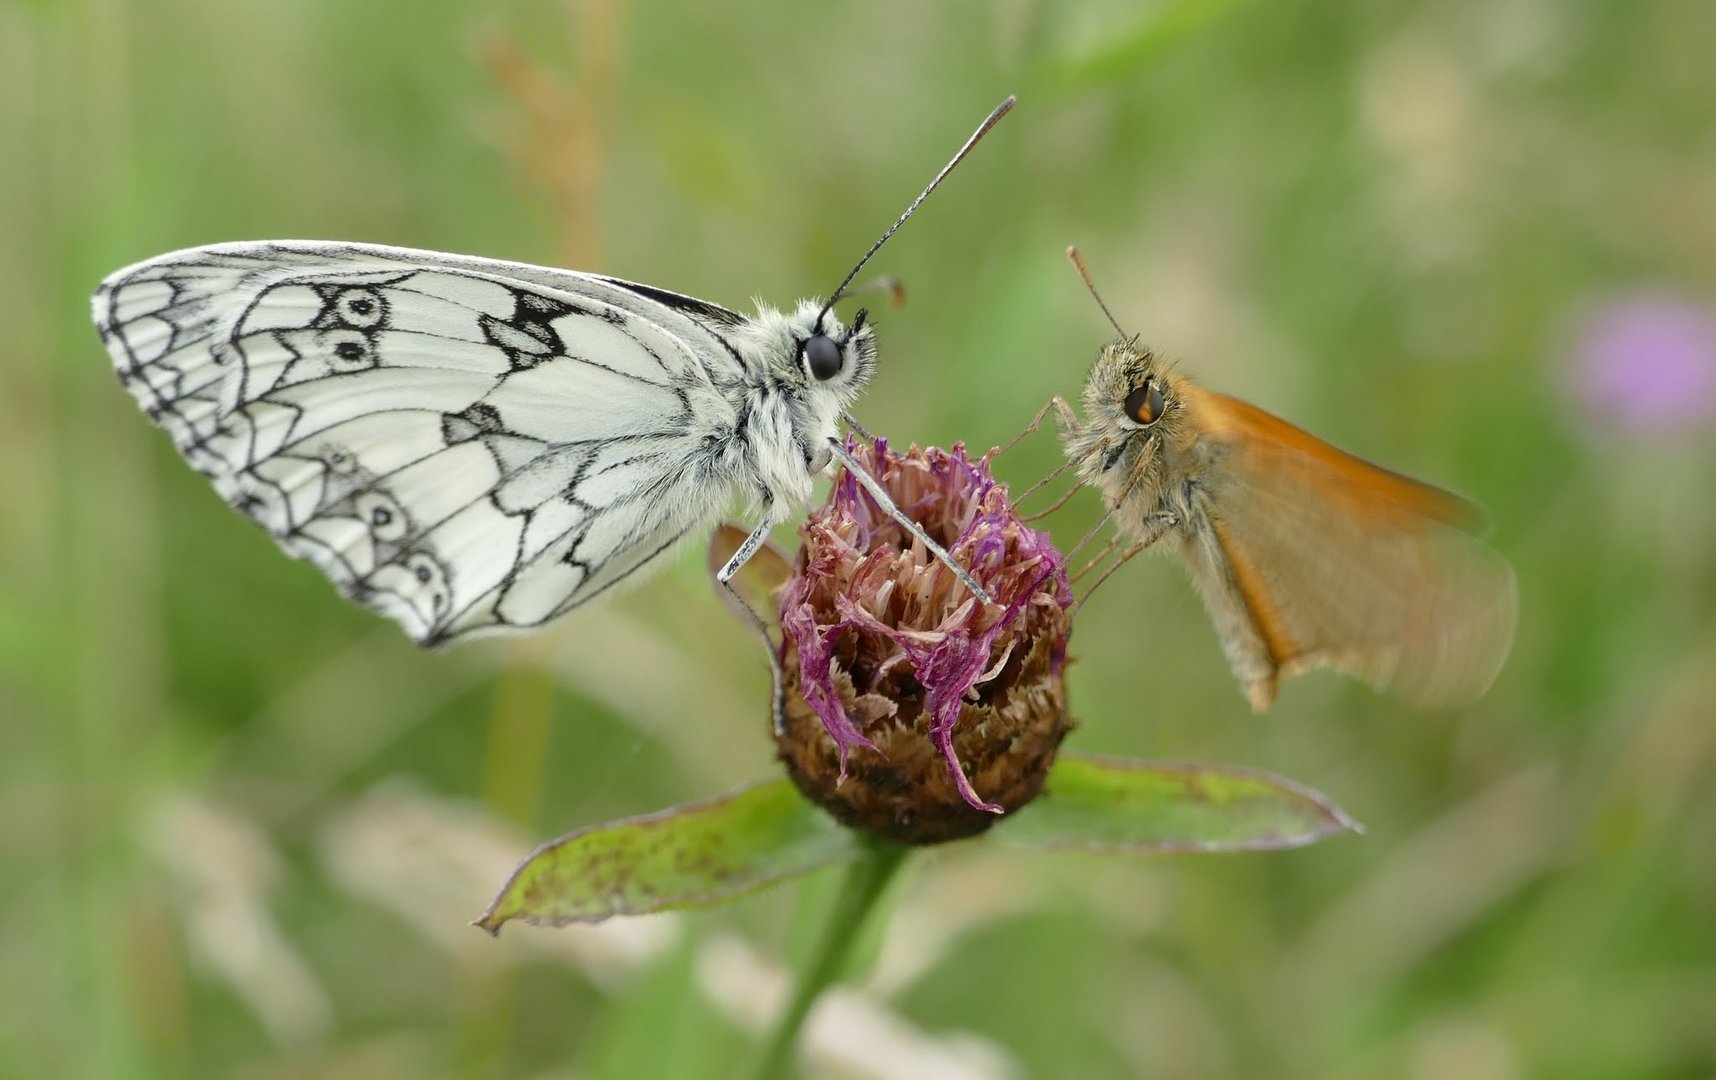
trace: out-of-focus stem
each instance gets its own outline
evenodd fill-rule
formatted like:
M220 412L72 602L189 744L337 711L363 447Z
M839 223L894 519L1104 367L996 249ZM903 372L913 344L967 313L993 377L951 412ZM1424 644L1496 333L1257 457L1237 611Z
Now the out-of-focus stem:
M863 839L864 854L850 868L831 909L822 936L768 1042L754 1076L759 1080L776 1080L789 1076L800 1031L819 996L842 972L867 918L911 849L891 841L867 837Z

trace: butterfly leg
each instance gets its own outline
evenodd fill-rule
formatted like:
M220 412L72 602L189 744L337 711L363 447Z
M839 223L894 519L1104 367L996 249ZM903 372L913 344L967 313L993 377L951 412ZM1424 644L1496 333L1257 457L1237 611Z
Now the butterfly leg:
M990 450L986 456L992 459L1005 453L1027 437L1037 432L1050 411L1056 411L1058 421L1065 425L1069 423L1076 426L1078 422L1076 415L1063 397L1056 395L1049 400L1020 432L1005 443Z
M1079 420L1065 399L1057 395L1049 400L1035 415L1022 431L1000 446L990 450L985 457L991 461L1005 453L1027 437L1038 431L1050 411L1056 411L1058 421L1063 430L1076 430ZM1077 462L1069 458L1014 499L1014 505L1020 505L1037 492L1075 466ZM1083 485L1076 482L1072 487L1046 509L1023 518L1027 522L1047 517L1062 508Z
M1085 547L1107 524L1113 516L1114 512L1112 508L1104 513L1065 554L1069 564ZM1118 538L1103 548L1104 553L1111 551L1118 542Z
M1103 545L1089 561L1082 567L1069 575L1069 583L1075 585L1099 565L1106 561L1111 554L1119 547L1119 540L1111 538L1107 543Z
M1026 522L1036 521L1051 515L1063 507L1083 486L1081 482L1076 483L1046 509L1021 518ZM1020 503L1064 473L1075 465L1071 460L1063 463L1029 488L1014 500L1016 506Z
M1170 530L1180 525L1180 516L1172 511L1159 511L1144 518L1138 535L1137 546L1146 547L1153 545Z
M872 497L880 507L956 575L960 582L985 604L994 603L993 597L970 575L968 570L955 561L949 553L926 533L919 524L900 511L887 493L863 465L850 455L838 439L830 439L828 443L831 453Z
M769 661L771 676L771 715L774 733L778 735L784 731L784 676L779 657L766 620L753 608L732 583L733 579L765 542L775 523L775 517L771 509L716 574L717 585L724 589L739 610L745 614L763 645Z
M1144 518L1136 534L1139 538L1123 550L1115 563L1104 571L1077 602L1072 610L1074 614L1119 568L1143 551L1158 542L1168 531L1180 525L1180 516L1170 511L1160 511ZM1112 553L1119 543L1117 538L1106 544L1094 558L1073 577L1074 582L1083 577ZM1076 552L1092 534L1088 533L1072 551ZM1098 528L1111 515L1105 515L1103 521L1098 523Z
M1150 544L1139 542L1131 545L1122 551L1113 565L1107 568L1076 602L1071 610L1073 617L1091 597L1118 569L1147 548ZM1110 553L1117 544L1112 542L1103 549L1102 553L1079 573L1080 578Z

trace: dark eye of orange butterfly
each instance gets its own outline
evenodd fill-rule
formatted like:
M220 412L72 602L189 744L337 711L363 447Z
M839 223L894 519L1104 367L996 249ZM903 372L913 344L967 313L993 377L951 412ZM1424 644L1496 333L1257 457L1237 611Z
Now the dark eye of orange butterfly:
M1139 424L1147 427L1155 423L1161 417L1165 404L1162 392L1155 378L1147 378L1143 384L1129 394L1124 403L1124 409L1127 416Z

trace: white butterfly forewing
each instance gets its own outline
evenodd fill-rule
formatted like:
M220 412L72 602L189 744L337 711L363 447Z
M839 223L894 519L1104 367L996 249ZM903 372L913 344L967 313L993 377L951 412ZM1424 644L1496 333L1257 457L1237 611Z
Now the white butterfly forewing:
M736 382L745 364L731 331L747 321L716 305L600 276L422 251L337 243L286 242L220 245L164 255L113 274L95 295L95 319L126 388L221 495L264 527L288 552L317 564L345 593L397 621L425 644L485 630L534 627L624 580L726 507L732 475L711 473L697 423L733 410L717 386Z

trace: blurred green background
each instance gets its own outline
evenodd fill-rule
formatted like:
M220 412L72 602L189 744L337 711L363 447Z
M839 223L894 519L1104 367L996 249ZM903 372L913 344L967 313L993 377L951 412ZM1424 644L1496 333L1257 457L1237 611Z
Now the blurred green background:
M602 270L737 306L825 293L997 100L1017 91L1021 105L873 264L909 286L909 304L882 314L882 367L857 416L897 440L1003 442L1053 393L1075 394L1108 329L1061 253L1079 243L1120 320L1211 386L1249 397L1360 453L1484 501L1522 584L1521 628L1510 664L1488 698L1461 713L1415 714L1330 675L1292 681L1271 714L1248 714L1194 594L1167 560L1134 562L1084 610L1073 640L1080 750L1264 767L1322 789L1368 825L1368 834L1271 856L1121 862L945 849L918 860L899 892L867 978L829 1004L809 1040L813 1071L840 1076L1705 1077L1716 1071L1716 469L1710 420L1716 257L1716 7L1703 0L1462 0L1350 3L1161 0L702 4L0 0L0 1060L2 1076L519 1077L723 1076L751 1042L827 879L766 893L724 910L491 940L466 925L529 845L574 827L712 794L771 772L761 657L716 601L693 553L655 581L532 639L422 654L222 505L118 388L86 313L90 289L113 268L178 246L275 236L359 239ZM1003 458L1002 473L1022 487L1058 460L1047 433ZM1053 524L1067 544L1096 516L1088 494Z

